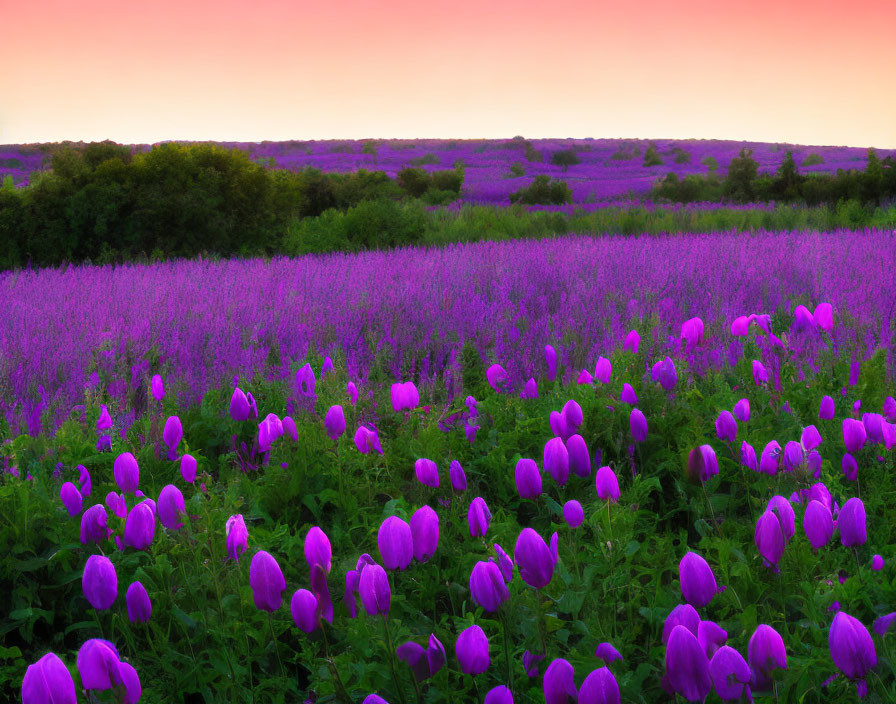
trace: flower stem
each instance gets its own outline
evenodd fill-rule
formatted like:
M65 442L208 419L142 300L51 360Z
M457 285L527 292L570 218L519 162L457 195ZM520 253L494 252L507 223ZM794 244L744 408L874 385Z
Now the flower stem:
M388 615L384 614L383 620L387 646L389 650L390 663L393 675L394 682L401 704L406 704L404 693L399 681L395 659L395 651L394 649L388 622Z

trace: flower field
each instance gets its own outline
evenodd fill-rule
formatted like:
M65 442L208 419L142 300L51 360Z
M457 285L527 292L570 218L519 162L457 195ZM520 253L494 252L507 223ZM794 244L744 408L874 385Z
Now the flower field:
M896 532L891 517L896 469L896 283L896 235L889 230L551 238L261 261L201 261L0 273L0 538L0 587L7 598L0 624L0 682L8 699L26 704L88 702L455 702L581 704L690 701L895 702Z

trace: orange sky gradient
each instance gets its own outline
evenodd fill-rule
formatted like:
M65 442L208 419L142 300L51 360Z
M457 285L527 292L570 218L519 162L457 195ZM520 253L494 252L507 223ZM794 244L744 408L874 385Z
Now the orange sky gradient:
M0 143L109 139L132 144L174 139L237 141L383 137L575 137L710 138L896 148L896 0L735 0L570 0L384 1L165 0L0 0Z

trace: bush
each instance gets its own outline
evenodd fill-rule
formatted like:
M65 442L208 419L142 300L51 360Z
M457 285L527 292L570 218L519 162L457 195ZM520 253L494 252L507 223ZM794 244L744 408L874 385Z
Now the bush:
M441 163L440 157L431 153L429 153L422 156L410 159L408 163L414 166L431 165L437 165Z
M557 180L552 180L548 175L540 174L533 180L532 184L513 193L510 197L510 202L531 205L537 204L558 205L572 202L572 193L565 181Z
M398 172L397 177L398 183L404 191L413 197L421 197L429 188L432 182L429 174L424 169L408 167Z
M565 172L569 166L581 163L575 151L570 149L555 151L551 156L551 164L558 166L562 166Z
M805 157L802 163L803 166L808 166L819 165L824 164L824 158L820 155L816 153L811 153Z
M712 156L706 156L701 160L701 164L707 167L707 172L713 173L718 170L718 163L716 159Z
M531 142L526 141L525 146L525 157L528 162L543 162L543 154L535 150Z
M650 167L664 164L660 156L656 145L651 143L648 147L645 153L643 164L646 167Z
M675 155L674 158L674 163L679 164L687 164L691 162L691 154L687 151L679 147L677 147L673 150Z
M612 154L610 158L614 160L632 160L641 154L641 149L639 145L635 144L624 144Z
M511 165L510 169L509 178L516 178L524 176L526 172L522 164L518 162Z

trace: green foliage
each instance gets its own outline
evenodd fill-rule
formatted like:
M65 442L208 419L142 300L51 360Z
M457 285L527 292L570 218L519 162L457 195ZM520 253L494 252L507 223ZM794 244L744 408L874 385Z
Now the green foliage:
M824 158L819 154L815 153L811 153L806 156L802 163L803 166L807 166L820 165L824 163Z
M539 163L543 161L543 153L536 150L535 149L531 142L527 141L525 143L524 151L526 160L531 163L535 162Z
M516 178L524 176L526 172L524 166L519 162L515 162L510 166L509 178Z
M755 184L758 172L758 164L752 157L752 149L742 148L738 157L734 158L729 165L728 174L723 185L724 195L735 202L749 202L754 200L756 193Z
M544 174L538 174L528 187L523 188L511 194L510 202L528 205L539 204L563 204L572 202L572 193L565 181L555 180Z
M641 148L639 144L635 143L627 143L620 146L610 157L613 160L632 160L641 155Z
M674 155L674 163L679 164L687 164L691 162L691 154L683 148L679 147L675 147L673 150Z
M711 173L718 171L718 162L712 155L704 157L700 163L707 167L707 171Z
M570 149L560 150L553 153L550 160L551 164L558 166L562 166L565 172L570 166L582 163L574 150Z
M646 167L662 165L663 163L662 159L655 144L651 143L645 152L643 164Z
M432 153L428 153L420 157L412 158L407 162L413 166L436 165L441 163L440 157Z

